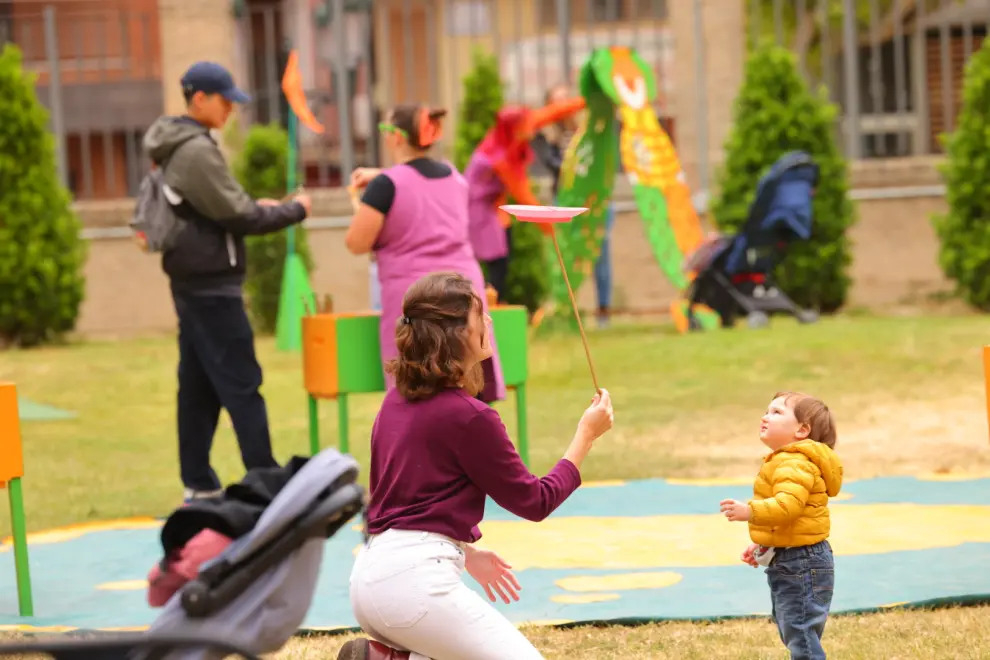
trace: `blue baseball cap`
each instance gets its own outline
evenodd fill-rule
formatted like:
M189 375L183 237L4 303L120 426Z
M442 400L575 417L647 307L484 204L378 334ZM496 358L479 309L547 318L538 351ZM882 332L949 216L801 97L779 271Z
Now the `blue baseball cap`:
M201 91L207 94L219 94L230 101L243 104L250 102L251 97L237 87L230 72L223 66L213 62L201 61L192 65L182 77L181 84L184 92L188 95Z

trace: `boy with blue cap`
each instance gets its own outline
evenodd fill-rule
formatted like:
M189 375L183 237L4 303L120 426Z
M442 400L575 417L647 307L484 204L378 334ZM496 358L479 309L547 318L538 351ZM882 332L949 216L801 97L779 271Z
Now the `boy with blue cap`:
M259 391L263 375L255 354L253 333L242 301L245 272L245 236L273 233L303 221L310 212L310 199L302 194L287 202L252 199L232 175L220 149L209 131L223 129L235 105L249 102L251 98L236 86L231 73L223 66L210 62L197 62L180 79L187 108L185 115L160 117L144 135L144 149L155 165L164 171L164 193L176 215L185 222L173 245L162 253L162 266L169 279L179 325L178 414L179 459L186 500L218 495L222 485L210 464L210 452L221 409L228 410L246 469L278 466L272 452L265 401Z

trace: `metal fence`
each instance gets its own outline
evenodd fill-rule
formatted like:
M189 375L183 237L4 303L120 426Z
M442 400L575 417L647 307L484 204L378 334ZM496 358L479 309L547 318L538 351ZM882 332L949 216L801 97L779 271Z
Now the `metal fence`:
M380 162L376 126L383 113L394 103L423 100L446 106L455 118L474 49L480 48L496 55L508 102L541 104L547 89L557 82L571 82L593 48L617 44L633 46L657 74L659 97L654 108L678 144L678 120L674 106L701 127L696 138L697 160L705 171L708 157L709 71L702 63L720 47L718 38L706 32L704 22L715 18L720 0L483 0L327 0L310 2L246 0L229 4L236 53L229 55L254 100L244 113L247 123L285 123L287 108L279 87L289 47L299 49L307 96L318 119L328 128L323 135L301 131L305 183L311 186L334 186L355 166ZM990 0L747 0L738 29L750 39L771 38L793 50L810 84L823 86L841 111L835 128L851 158L889 158L940 152L939 134L952 130L961 102L962 77L966 60L982 43L990 16ZM0 0L0 43L11 40L23 50L26 67L37 73L38 98L49 108L62 177L79 200L132 195L148 165L140 152L140 136L164 108L160 14L156 0ZM677 103L677 81L694 85L693 108ZM691 55L678 57L677 43L692 42ZM441 144L449 156L455 138L448 132ZM688 12L687 20L673 20L670 11ZM672 75L676 67L692 75Z
M752 0L748 1L749 40L767 36L795 50L804 73L812 84L825 86L832 101L842 110L838 126L848 158L884 158L941 153L940 134L952 131L961 105L963 75L968 58L982 45L990 18L990 0Z

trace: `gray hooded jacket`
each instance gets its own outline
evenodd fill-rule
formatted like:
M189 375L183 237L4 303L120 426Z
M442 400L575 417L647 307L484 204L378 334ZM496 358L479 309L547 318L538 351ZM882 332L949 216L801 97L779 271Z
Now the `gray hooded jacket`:
M165 117L158 118L144 136L144 151L157 166L164 168L165 183L182 198L174 211L187 223L177 237L175 246L162 255L163 269L170 279L173 291L240 296L245 272L245 251L244 236L272 233L305 220L306 209L295 201L276 206L259 206L244 190L233 176L218 146L205 127L188 117Z

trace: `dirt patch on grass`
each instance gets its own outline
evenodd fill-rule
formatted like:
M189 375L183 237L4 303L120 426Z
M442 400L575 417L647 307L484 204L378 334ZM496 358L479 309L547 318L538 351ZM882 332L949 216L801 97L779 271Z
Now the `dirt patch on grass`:
M982 387L969 391L923 399L880 400L874 397L848 398L832 406L837 416L840 442L837 446L847 477L859 479L895 475L956 477L966 475L990 477L990 437ZM670 438L683 438L680 442L664 442L666 476L690 478L742 478L754 476L765 451L756 434L760 411L732 410L723 412L714 420L679 420L664 426L658 434ZM657 439L654 433L634 436L624 429L606 441L627 444L630 453L656 451Z

